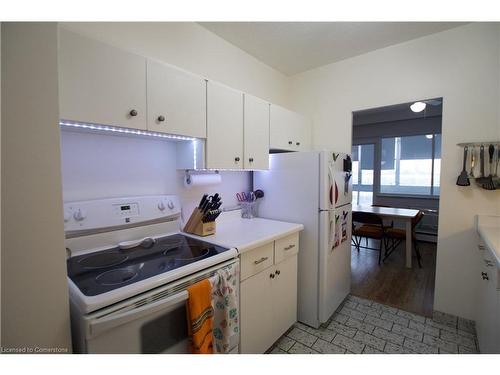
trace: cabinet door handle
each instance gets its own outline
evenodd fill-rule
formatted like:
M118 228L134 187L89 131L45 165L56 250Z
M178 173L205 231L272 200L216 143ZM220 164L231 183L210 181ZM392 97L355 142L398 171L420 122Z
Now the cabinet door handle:
M276 275L280 275L280 270L276 270L275 273Z
M484 280L489 280L488 274L484 272L481 272L482 278Z
M158 115L157 121L160 122L164 122L166 120L165 116L161 115L159 117Z
M234 159L237 164L240 160L240 157L235 157L235 159Z
M292 141L288 141L288 144L291 145L294 143Z
M249 162L253 162L254 160L253 156L252 158L251 156L249 159Z
M287 251L295 247L295 244L292 244L284 248L285 251Z
M269 258L267 257L262 257L261 259L257 260L254 261L254 264L257 265L267 260Z
M296 142L296 145L299 146L300 146L300 142Z
M271 280L272 279L276 278L275 277L275 276L272 272L270 275Z
M138 111L134 109L132 109L131 111L130 109L129 115L132 117L134 117L138 115Z

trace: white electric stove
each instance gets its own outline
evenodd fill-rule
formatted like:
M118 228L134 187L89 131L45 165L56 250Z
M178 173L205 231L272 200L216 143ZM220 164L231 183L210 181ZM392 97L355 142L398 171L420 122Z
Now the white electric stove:
M219 269L239 261L237 250L224 248L180 233L180 221L181 209L178 197L167 195L117 198L100 200L65 203L64 208L66 246L70 255L67 261L74 351L86 353L186 353L188 349L185 302L188 298L186 288L193 283L213 275Z

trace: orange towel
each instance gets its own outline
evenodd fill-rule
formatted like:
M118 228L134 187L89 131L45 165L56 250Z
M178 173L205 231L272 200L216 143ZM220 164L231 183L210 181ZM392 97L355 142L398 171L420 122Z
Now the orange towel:
M191 338L191 352L194 354L213 354L213 336L212 332L213 326L213 309L211 303L211 292L212 288L208 279L205 279L189 287L188 288L189 298L187 302L187 309L188 331Z

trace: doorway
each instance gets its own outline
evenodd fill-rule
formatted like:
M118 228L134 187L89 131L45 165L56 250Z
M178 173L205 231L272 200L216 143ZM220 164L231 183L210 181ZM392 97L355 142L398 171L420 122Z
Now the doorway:
M367 237L356 237L358 246L353 245L351 251L351 278L353 295L424 316L432 316L434 293L438 212L439 205L440 183L442 98L420 100L417 110L413 110L414 102L400 104L353 112L352 152L353 168L353 207L375 207L412 209L424 218L412 224L412 244L416 244L416 249L412 248L412 268L405 267L405 236L399 241L393 241L394 233L404 233L405 222L396 218L382 217L384 236L383 240ZM382 260L379 265L379 252Z

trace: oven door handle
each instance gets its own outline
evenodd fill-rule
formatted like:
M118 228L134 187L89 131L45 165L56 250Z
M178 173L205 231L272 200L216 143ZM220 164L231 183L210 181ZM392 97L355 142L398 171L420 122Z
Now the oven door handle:
M146 305L120 313L110 315L96 320L90 323L89 332L91 338L97 336L110 329L129 322L162 310L165 312L170 312L178 305L183 302L188 300L189 296L188 292L185 290L174 295Z

